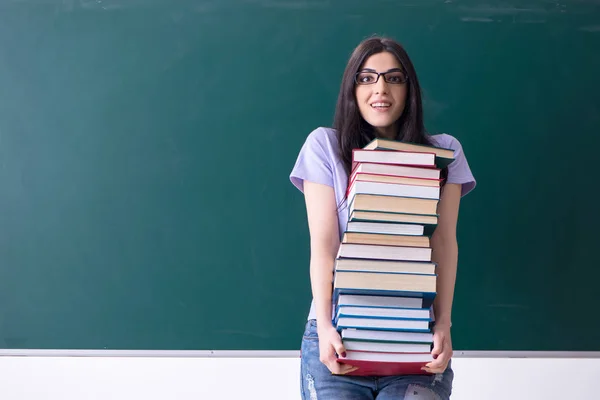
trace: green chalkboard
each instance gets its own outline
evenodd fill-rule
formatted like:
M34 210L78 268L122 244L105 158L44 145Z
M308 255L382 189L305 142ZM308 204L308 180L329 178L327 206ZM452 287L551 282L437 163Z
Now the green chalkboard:
M462 201L459 226L460 261L453 316L453 337L456 350L600 350L597 284L600 276L596 247L599 224L596 177L600 142L600 4L592 1L420 1L296 0L282 1L34 0L0 2L0 347L12 349L124 349L297 350L310 303L308 234L303 199L287 178L306 135L317 126L330 126L342 71L353 46L370 34L390 35L401 41L412 56L423 86L428 131L451 133L461 141L479 186Z

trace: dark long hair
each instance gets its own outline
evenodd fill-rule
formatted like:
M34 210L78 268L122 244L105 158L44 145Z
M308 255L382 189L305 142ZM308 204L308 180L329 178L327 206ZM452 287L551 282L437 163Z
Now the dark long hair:
M363 119L358 108L355 95L355 75L371 55L383 52L389 52L397 58L407 77L407 101L403 112L397 123L398 129L396 139L417 144L432 144L427 135L424 128L421 92L415 69L408 55L402 46L392 39L380 37L370 37L359 44L351 55L344 72L336 106L333 128L337 131L337 135L340 148L340 155L347 173L350 174L352 159L352 149L363 147L376 137L374 128Z

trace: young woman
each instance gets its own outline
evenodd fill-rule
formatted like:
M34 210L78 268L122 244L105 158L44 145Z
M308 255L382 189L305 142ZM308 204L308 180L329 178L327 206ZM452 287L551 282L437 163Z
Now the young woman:
M476 183L458 140L447 134L431 136L424 131L420 88L414 67L403 47L391 39L374 37L361 42L351 55L344 73L336 108L333 128L318 128L309 134L300 152L290 176L292 183L304 193L310 236L310 277L313 298L301 346L301 386L303 399L376 399L380 400L403 399L448 399L451 393L453 374L450 363L453 352L451 338L451 312L457 267L458 249L456 231L460 198L473 189ZM382 377L345 376L356 367L337 362L336 353L343 356L345 352L340 336L333 325L332 285L334 264L341 237L346 227L348 215L347 205L344 201L352 159L352 149L364 147L375 136L454 149L455 160L442 172L445 179L438 208L438 225L431 239L433 258L437 263L437 294L433 307L435 321L432 354L435 359L423 369L431 374Z

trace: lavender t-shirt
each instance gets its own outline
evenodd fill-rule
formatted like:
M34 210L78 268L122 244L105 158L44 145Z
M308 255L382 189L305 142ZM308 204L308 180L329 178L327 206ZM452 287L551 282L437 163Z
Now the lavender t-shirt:
M304 143L297 158L296 162L290 175L290 180L302 193L304 180L330 186L334 188L336 200L336 204L340 204L344 198L348 182L348 177L338 153L339 147L336 132L330 128L319 127L310 133ZM455 159L448 167L448 175L446 183L462 184L462 196L466 195L476 186L476 182L471 171L459 141L451 135L445 134L429 136L437 147L453 149ZM347 227L348 210L344 202L338 212L338 221L340 240ZM316 319L315 305L313 299L307 319Z

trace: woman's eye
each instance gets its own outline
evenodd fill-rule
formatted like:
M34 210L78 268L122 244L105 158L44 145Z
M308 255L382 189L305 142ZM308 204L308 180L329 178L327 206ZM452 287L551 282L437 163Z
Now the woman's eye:
M359 81L363 83L367 83L373 81L374 78L373 78L372 74L364 73L366 74L360 74L359 77Z
M390 75L387 77L387 81L391 83L402 83L404 80L404 76L401 74L393 74L395 75Z

